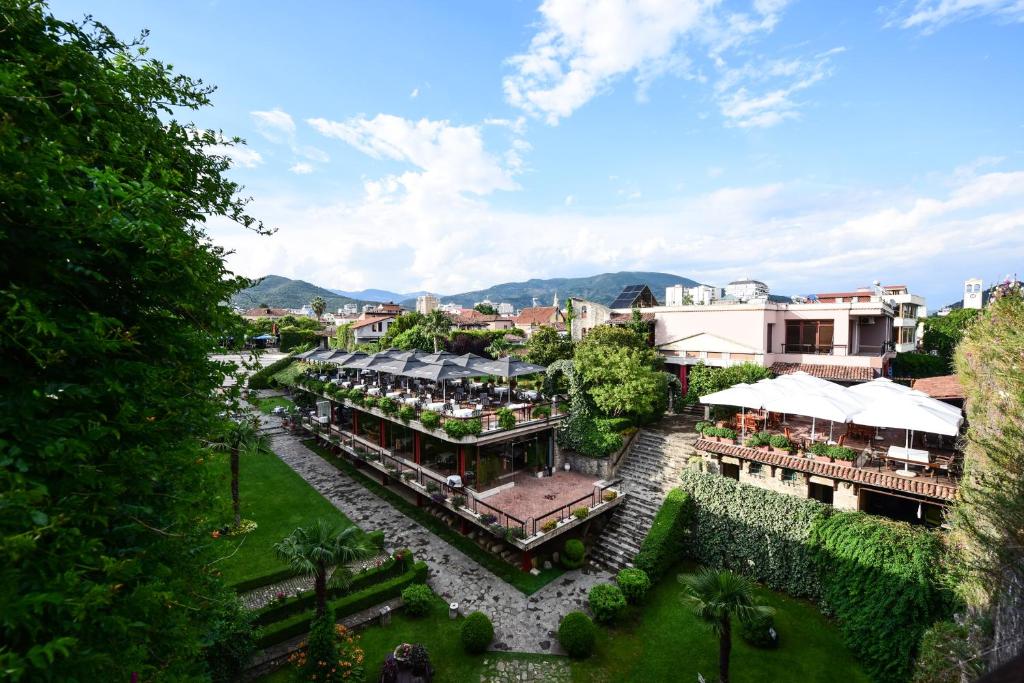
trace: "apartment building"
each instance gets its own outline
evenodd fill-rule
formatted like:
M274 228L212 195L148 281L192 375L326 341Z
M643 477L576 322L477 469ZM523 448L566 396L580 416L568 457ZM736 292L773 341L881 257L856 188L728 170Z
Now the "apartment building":
M424 315L428 315L439 307L439 299L433 295L428 294L417 297L415 311Z

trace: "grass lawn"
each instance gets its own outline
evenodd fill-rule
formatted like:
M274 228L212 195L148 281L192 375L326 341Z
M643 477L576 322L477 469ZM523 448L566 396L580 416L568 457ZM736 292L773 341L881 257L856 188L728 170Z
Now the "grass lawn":
M563 574L564 570L558 567L541 571L535 576L516 567L478 546L477 544L443 522L414 505L397 493L386 488L343 458L335 455L315 441L305 441L308 447L329 462L351 476L370 491L387 501L398 510L435 534L499 577L525 594L530 595L557 578Z
M276 558L271 547L297 528L320 518L328 519L340 527L348 526L353 523L273 453L262 455L245 456L240 459L240 494L243 518L255 520L259 527L253 532L237 538L226 538L218 541L217 549L222 556L232 555L216 564L228 584L263 576L286 568L285 564ZM230 489L229 458L225 455L217 458L216 465L224 492Z
M282 396L273 396L264 398L251 398L250 403L254 404L260 411L266 414L270 414L275 407L283 407L286 411L290 411L294 408L294 404L289 398Z
M699 671L709 682L718 678L718 641L679 600L681 589L676 579L677 572L691 571L693 567L681 567L653 588L642 610L634 610L617 628L600 628L595 654L591 659L573 664L573 681L695 681ZM776 609L774 619L781 643L777 650L761 650L747 645L734 627L730 677L738 683L793 681L839 681L859 683L869 681L842 642L838 630L809 602L793 599L759 587L756 592L763 603Z

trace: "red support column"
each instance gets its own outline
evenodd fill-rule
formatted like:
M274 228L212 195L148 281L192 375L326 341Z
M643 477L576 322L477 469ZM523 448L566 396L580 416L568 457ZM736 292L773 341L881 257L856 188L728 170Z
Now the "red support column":
M463 445L459 445L458 452L458 472L460 477L464 477L465 473L465 453Z
M418 432L414 432L414 462L419 465L421 461L421 434Z
M382 416L380 419L379 444L382 448L386 447L385 423L385 419Z
M528 571L533 568L532 559L532 553L528 550L524 550L522 553L522 558L521 569L524 571Z
M353 434L358 434L358 411L354 410L352 412L352 426Z

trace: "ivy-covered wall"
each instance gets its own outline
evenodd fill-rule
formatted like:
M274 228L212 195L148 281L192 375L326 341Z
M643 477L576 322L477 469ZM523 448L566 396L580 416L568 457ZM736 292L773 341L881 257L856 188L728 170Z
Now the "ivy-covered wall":
M821 585L813 565L809 540L811 527L815 520L828 514L832 509L813 500L803 499L740 483L722 476L686 469L682 475L682 487L691 494L696 504L695 523L690 542L689 554L694 559L709 566L729 568L792 596L816 598L821 594Z

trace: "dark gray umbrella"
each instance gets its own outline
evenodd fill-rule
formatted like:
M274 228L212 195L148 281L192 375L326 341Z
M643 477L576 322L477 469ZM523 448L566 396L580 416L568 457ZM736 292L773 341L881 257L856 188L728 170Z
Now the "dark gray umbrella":
M318 354L324 350L319 348L314 348L301 353L295 355L295 359L300 360L305 360L309 358L314 355Z
M425 364L421 367L412 370L405 373L406 376L428 380L442 384L443 398L446 398L446 388L445 384L446 380L485 376L487 372L468 367L463 367L450 360L443 360L432 364Z
M489 362L489 359L472 353L468 353L449 359L453 362L463 367L471 367L475 368L478 364L482 363Z
M545 372L547 368L543 366L532 364L507 356L499 359L475 364L478 369L485 370L490 374L508 378L541 372Z
M424 352L416 350L412 350L410 351L401 351L391 354L392 358L400 360L409 360L414 359L418 360L426 355Z
M435 353L430 354L419 357L418 360L425 363L437 363L443 360L450 360L455 358L455 355L446 351L440 351Z

